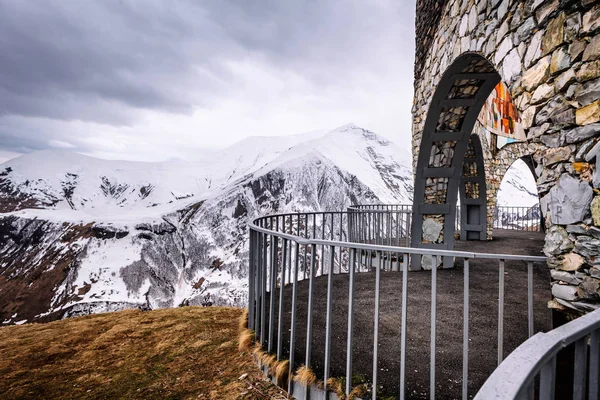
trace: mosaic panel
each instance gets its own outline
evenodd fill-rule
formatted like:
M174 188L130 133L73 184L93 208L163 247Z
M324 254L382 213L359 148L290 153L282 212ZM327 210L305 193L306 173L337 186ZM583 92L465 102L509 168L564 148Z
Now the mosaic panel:
M459 132L462 126L463 121L468 109L467 107L444 107L441 111L436 127L436 132Z
M525 142L526 138L522 122L517 109L513 102L508 89L503 82L499 82L487 99L478 116L478 121L489 131L493 134Z
M432 146L430 156L429 163L429 167L435 168L442 167L451 167L453 158L456 145L457 141L445 141L443 142L434 142Z
M484 81L476 79L463 79L459 80L456 80L450 90L447 99L462 99L473 98L478 90L482 85Z

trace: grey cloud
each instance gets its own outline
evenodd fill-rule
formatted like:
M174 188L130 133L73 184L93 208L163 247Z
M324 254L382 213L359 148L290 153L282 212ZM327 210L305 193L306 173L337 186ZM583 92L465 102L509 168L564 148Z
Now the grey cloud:
M48 121L83 121L110 126L134 126L144 112L152 111L189 115L199 108L209 108L221 99L236 93L244 82L227 66L232 62L254 61L299 74L319 89L350 84L364 73L376 74L386 68L385 59L401 57L400 47L412 54L413 13L401 9L414 9L413 1L353 1L209 0L205 1L113 0L68 0L22 1L0 0L0 146L12 150L45 148L51 140L73 143L78 150L89 151L74 137L94 133L64 132L64 124L52 125Z

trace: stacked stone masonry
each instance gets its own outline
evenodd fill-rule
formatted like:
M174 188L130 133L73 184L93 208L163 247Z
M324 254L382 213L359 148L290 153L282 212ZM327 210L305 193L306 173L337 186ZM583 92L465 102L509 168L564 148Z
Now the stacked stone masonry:
M480 136L485 162L487 209L487 236L491 239L493 211L499 186L508 168L516 159L527 158L534 169L546 231L544 251L551 271L553 300L549 303L550 307L566 311L585 312L600 307L600 5L599 1L533 0L524 1L508 0L449 0L435 5L430 1L417 1L417 23L430 29L417 29L417 53L415 69L415 91L413 107L413 165L416 170L425 121L433 95L445 70L464 53L477 53L489 61L508 88L525 129L527 141L507 144L494 155L482 128L476 124L474 132ZM428 178L425 187L425 203L444 203L449 178ZM449 165L454 147L446 141L432 148L429 166L434 167ZM453 132L461 116L461 109L447 109L438 123L437 131ZM452 96L468 95L470 90L476 90L477 82L464 81ZM439 226L444 216L432 215L430 223L425 215L422 223ZM472 65L474 72L485 72L483 65ZM440 242L443 232L436 237L426 238L431 242Z

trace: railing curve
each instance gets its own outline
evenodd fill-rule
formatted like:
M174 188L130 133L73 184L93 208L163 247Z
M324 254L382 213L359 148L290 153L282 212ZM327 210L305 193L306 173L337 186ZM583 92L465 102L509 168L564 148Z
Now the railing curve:
M504 324L504 281L505 261L523 261L527 263L527 297L528 333L530 337L534 334L533 295L533 263L545 263L545 257L508 254L494 254L406 247L400 245L401 233L411 213L400 207L396 209L383 207L379 209L359 206L336 212L311 212L276 214L255 219L250 225L249 306L248 328L254 330L256 340L266 352L273 355L276 362L288 359L288 392L297 397L303 397L307 389L295 383L291 378L299 363L310 369L313 334L314 279L323 275L328 278L327 292L318 295L327 297L326 312L324 370L320 393L328 392L331 363L332 282L334 274L346 273L349 279L345 395L353 391L352 358L354 318L355 273L374 272L376 285L374 319L372 388L377 388L378 371L379 303L381 271L395 271L402 274L399 388L399 398L404 400L406 387L406 343L409 258L413 255L429 257L433 266L444 256L462 258L464 270L463 303L463 359L462 388L463 398L467 399L469 332L469 261L476 259L493 259L498 261L498 364L503 360ZM297 337L298 285L301 280L308 280L306 341L304 363L294 359ZM437 268L431 268L430 397L435 399L436 387L436 354ZM291 310L284 310L284 286L292 284ZM285 313L292 314L289 330L282 326ZM287 332L289 350L286 355L282 341ZM373 390L370 397L376 399L377 393ZM312 398L319 398L317 391L312 393ZM276 297L279 307L275 309Z

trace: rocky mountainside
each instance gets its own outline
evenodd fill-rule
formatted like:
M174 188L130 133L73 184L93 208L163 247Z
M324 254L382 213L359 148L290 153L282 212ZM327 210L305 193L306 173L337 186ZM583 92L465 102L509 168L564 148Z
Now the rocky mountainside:
M33 153L11 160L0 166L0 322L10 324L133 307L153 308L177 306L183 304L217 304L244 305L246 297L247 222L254 217L272 212L312 210L338 210L358 202L410 203L412 199L412 176L409 154L392 143L354 125L347 125L333 131L274 138L252 137L226 149L211 153L199 162L142 163L100 160L69 152L49 151Z

